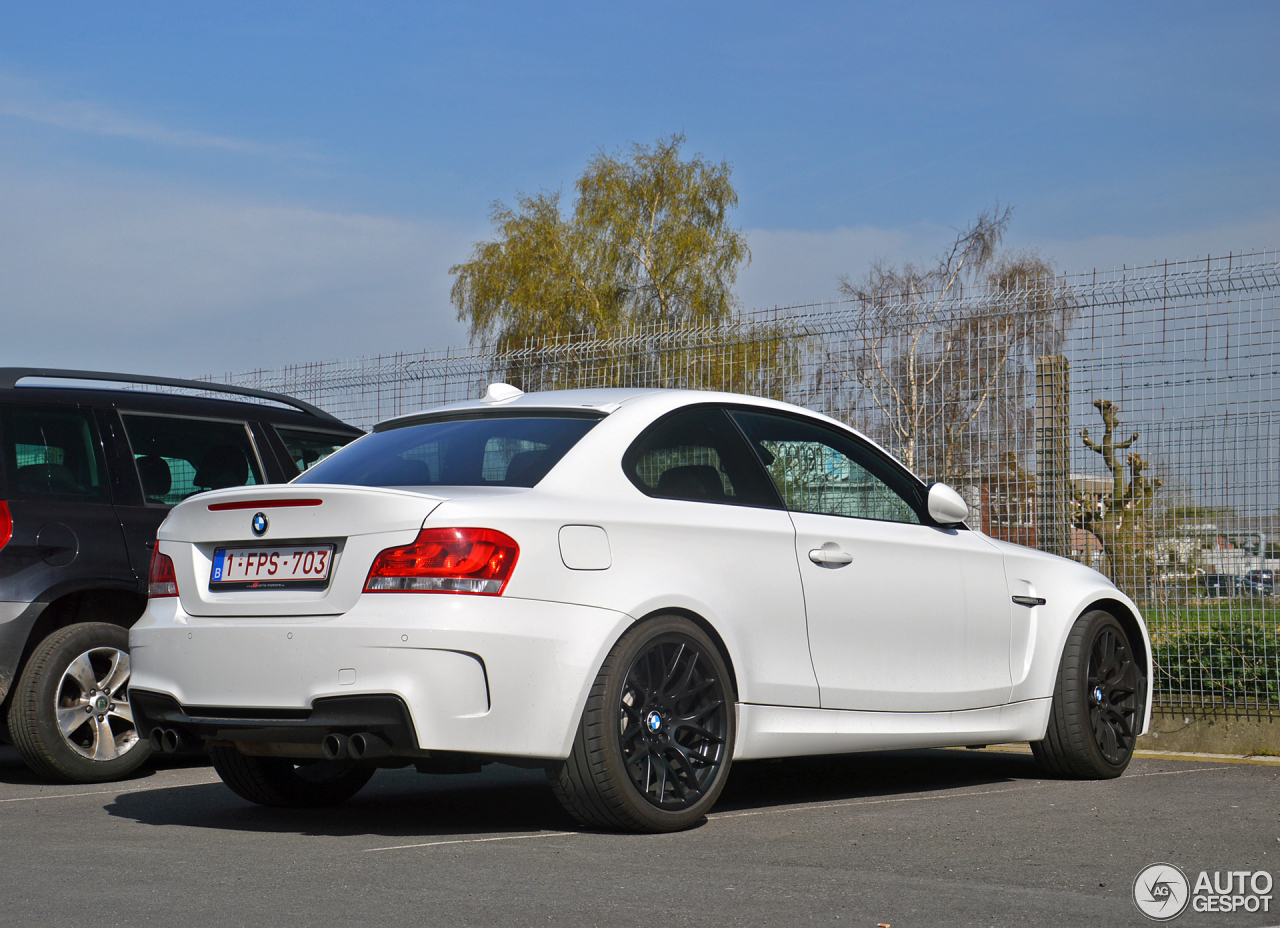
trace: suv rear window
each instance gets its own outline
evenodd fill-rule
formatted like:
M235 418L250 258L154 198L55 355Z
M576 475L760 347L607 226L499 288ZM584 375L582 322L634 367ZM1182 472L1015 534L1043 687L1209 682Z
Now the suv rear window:
M597 423L597 418L543 416L489 417L431 422L374 432L337 452L302 475L296 482L372 486L493 486L532 487Z
M335 433L287 428L276 426L276 431L286 448L290 457L300 473L304 472L353 440L352 436L340 435Z
M245 423L216 420L121 413L147 504L171 506L196 493L213 489L260 484L264 482L261 469Z
M107 493L97 433L91 412L83 409L52 406L6 406L0 406L0 431L3 435L3 452L6 472L10 475L9 494L16 499L51 499L81 502L107 502Z

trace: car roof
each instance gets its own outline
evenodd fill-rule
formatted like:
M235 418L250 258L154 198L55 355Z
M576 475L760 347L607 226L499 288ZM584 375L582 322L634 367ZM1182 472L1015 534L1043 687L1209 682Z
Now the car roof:
M247 419L307 430L333 432L358 436L364 433L354 426L333 418L323 418L295 410L254 402L138 390L89 388L61 386L19 386L0 389L0 401L104 407L114 407L122 411L192 415L213 418Z
M829 422L847 430L849 426L821 413L779 401L745 394L683 389L655 388L618 388L578 389L521 393L506 384L490 384L484 398L459 402L390 418L377 424L373 431L382 431L407 425L470 413L500 416L506 410L528 413L535 411L593 413L608 415L625 406L653 403L673 409L685 405L708 403L751 405L799 414Z
M55 368L17 367L0 367L0 396L18 389L19 381L30 379L98 383L118 383L156 386L196 391L197 397L190 397L184 394L166 394L165 404L203 398L209 394L245 397L257 402L248 404L239 399L237 406L253 405L260 409L274 410L281 406L300 412L310 419L332 424L343 429L352 428L326 411L296 397L255 387L143 374ZM105 390L100 387L78 388L99 398L120 392L138 395L136 391ZM68 393L53 393L49 395L54 402L75 402ZM78 389L64 383L47 389ZM276 421L271 417L258 413L256 418ZM278 404L274 406L262 406L262 401ZM32 394L23 394L29 400Z

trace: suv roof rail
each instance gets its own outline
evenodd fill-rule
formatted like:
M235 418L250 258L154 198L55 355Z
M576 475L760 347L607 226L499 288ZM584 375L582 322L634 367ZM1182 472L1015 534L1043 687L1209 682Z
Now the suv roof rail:
M178 378L94 371L44 368L0 367L0 389L14 388L19 380L26 378L43 378L105 381L174 387L247 396L278 402L319 418L345 425L341 420L329 413L309 403L284 394L251 388Z

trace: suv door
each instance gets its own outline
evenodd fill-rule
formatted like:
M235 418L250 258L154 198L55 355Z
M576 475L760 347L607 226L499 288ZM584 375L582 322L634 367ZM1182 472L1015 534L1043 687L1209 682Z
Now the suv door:
M0 403L0 445L8 478L8 503L13 523L13 536L0 565L0 598L15 601L44 601L83 586L106 588L123 586L120 578L129 576L129 563L120 526L112 505L110 486L99 432L92 409L72 406Z
M911 711L957 710L1004 704L1012 693L1009 660L1011 609L1001 553L978 533L929 525L920 484L882 453L850 434L812 421L786 415L738 410L731 412L778 487L796 528L796 555L803 582L810 645L823 708Z
M118 414L123 437L124 466L132 469L136 487L131 497L117 506L134 571L145 588L156 531L174 504L196 493L219 488L269 483L248 421L134 412L120 410Z

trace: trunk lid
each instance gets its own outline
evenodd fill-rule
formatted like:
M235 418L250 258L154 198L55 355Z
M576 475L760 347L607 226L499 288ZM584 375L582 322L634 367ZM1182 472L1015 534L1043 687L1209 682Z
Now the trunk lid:
M306 485L270 485L214 491L188 499L173 509L158 531L160 550L174 561L182 610L194 616L268 616L341 614L352 608L361 594L371 562L383 549L412 542L429 514L446 498L411 490L310 484ZM210 590L215 551L220 548L285 549L292 545L333 545L333 552L327 587L319 589ZM259 512L267 519L266 531L256 535L252 523Z

